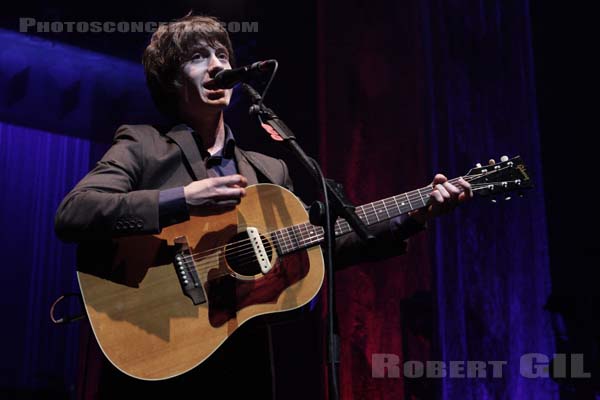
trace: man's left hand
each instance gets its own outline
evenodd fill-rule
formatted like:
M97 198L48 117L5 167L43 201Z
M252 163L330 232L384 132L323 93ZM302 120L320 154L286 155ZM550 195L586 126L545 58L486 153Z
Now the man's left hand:
M409 215L417 221L422 224L433 218L451 211L459 204L471 199L473 195L470 184L461 177L457 182L457 186L449 182L447 178L441 174L436 174L431 185L432 189L429 200L428 205L418 210L413 211Z

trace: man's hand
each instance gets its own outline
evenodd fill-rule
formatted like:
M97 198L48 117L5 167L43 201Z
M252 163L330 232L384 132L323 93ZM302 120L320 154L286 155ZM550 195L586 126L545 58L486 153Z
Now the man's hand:
M448 182L448 180L443 174L437 174L434 179L431 185L433 190L430 194L429 204L427 206L409 213L416 221L422 224L433 218L451 211L459 204L472 198L472 192L470 184L461 178L457 181L459 188Z
M242 197L246 195L245 187L247 186L247 179L241 175L237 174L228 176L208 178L193 182L184 187L184 191L186 203L191 206L222 206L226 207L235 205L239 203Z

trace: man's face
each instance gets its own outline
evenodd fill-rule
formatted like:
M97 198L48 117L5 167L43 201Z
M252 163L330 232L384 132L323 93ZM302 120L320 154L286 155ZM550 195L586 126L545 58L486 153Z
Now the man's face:
M232 93L232 89L223 89L213 90L207 89L204 85L213 78L220 71L226 69L231 69L228 52L226 48L217 43L214 48L204 42L200 42L189 61L185 62L182 67L183 86L180 93L182 105L186 108L199 111L206 108L213 108L222 109L228 105L230 101Z

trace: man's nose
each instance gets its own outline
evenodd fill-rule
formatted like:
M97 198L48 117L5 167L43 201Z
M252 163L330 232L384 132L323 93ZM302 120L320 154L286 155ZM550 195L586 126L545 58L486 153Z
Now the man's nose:
M225 69L224 66L224 62L218 58L215 54L211 54L209 65L208 69L209 77L213 78L216 74Z

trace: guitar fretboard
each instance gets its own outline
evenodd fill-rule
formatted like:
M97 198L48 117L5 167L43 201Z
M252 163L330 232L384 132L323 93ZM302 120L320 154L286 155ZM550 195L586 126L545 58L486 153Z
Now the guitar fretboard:
M423 207L427 204L432 188L430 186L415 190L370 203L364 205L356 208L355 212L365 225L369 226L395 217ZM324 231L323 227L314 225L309 223L305 223L284 228L271 233L271 237L275 243L279 254L284 255L302 249L311 247L319 244L324 241ZM350 224L342 218L338 218L335 224L335 233L336 237L352 232ZM459 179L455 179L450 182L454 182Z

